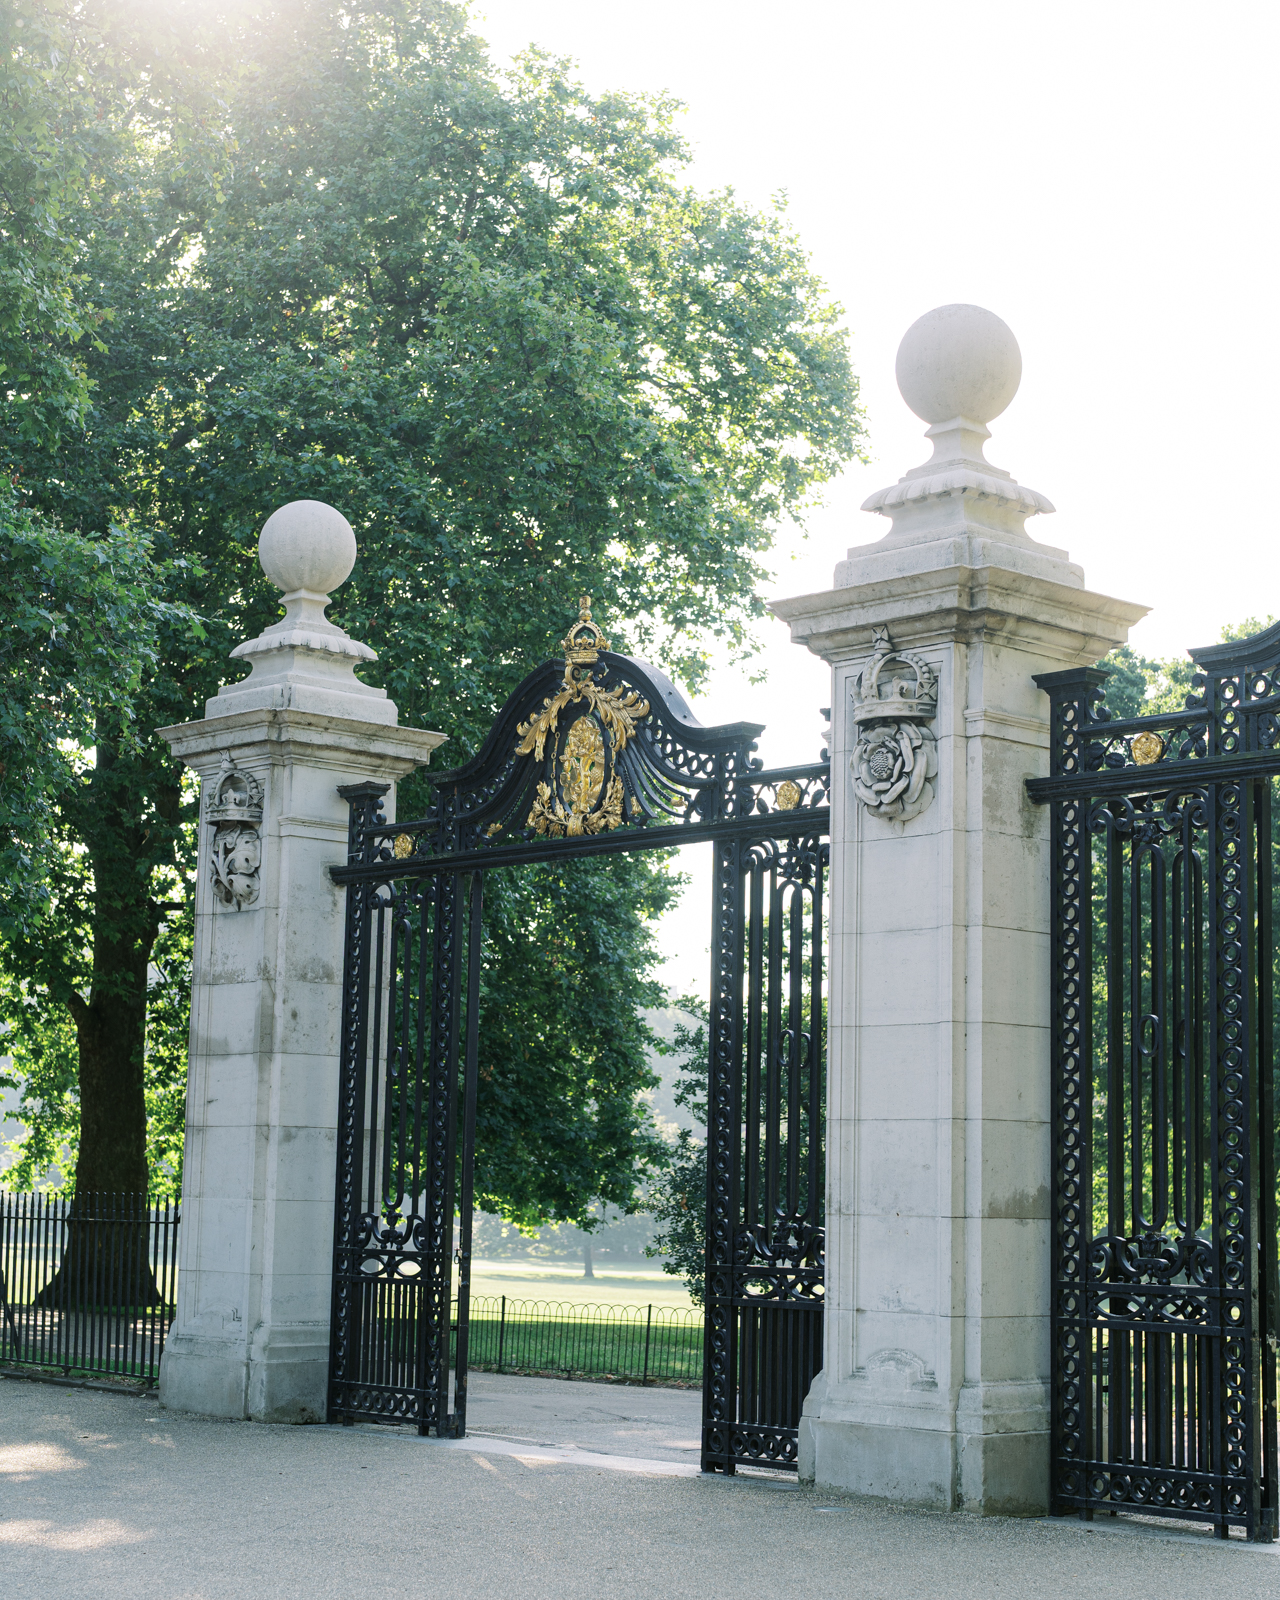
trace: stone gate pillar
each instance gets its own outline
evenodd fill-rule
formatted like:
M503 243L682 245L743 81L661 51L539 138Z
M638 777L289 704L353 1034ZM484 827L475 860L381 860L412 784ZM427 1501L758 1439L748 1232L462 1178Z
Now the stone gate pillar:
M984 459L987 424L1009 405L1021 380L1021 353L1007 325L985 310L957 304L927 313L905 335L896 360L900 391L933 440L934 456L862 507L892 519L892 531L837 565L833 590L776 603L794 638L832 664L832 834L825 1367L809 1394L800 1431L801 1473L825 1486L929 1506L993 1513L1043 1513L1049 1500L1049 814L1027 802L1024 779L1047 772L1047 702L1032 675L1092 662L1125 639L1146 608L1091 593L1065 552L1032 541L1023 522L1054 507Z
M160 1390L166 1406L217 1416L295 1422L324 1420L332 1257L344 914L344 895L330 882L329 867L345 862L348 809L337 788L368 780L388 787L387 815L394 818L394 781L426 762L443 735L398 726L396 705L355 677L355 665L375 655L323 616L330 590L346 581L357 547L346 518L320 502L299 500L276 511L263 528L258 553L266 576L284 592L285 618L231 653L251 663L251 674L207 702L204 719L159 731L202 779L177 1317L161 1359Z

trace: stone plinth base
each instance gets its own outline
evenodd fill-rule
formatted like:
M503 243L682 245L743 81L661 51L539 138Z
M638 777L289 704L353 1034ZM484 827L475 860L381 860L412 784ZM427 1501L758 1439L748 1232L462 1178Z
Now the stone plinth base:
M864 1403L843 1403L830 1397L820 1376L809 1396L800 1426L799 1463L800 1479L817 1487L937 1510L963 1510L981 1515L1036 1516L1048 1513L1050 1437L1042 1404L1028 1414L1017 1403L1033 1396L1002 1396L1010 1408L998 1413L979 1414L964 1390L951 1416L929 1404L907 1408L913 1415L893 1418L893 1408ZM1027 1427L1029 1420L1046 1425Z
M209 1416L298 1424L324 1422L326 1415L328 1356L328 1330L275 1328L267 1335L251 1341L176 1333L167 1340L161 1367L160 1398L164 1407Z

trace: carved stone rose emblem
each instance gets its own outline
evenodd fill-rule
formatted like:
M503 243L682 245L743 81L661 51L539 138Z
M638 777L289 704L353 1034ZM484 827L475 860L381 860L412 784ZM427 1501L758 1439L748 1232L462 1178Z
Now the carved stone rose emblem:
M237 910L253 905L259 896L262 845L261 834L264 793L262 785L256 777L237 768L228 754L224 754L220 770L207 795L205 816L213 831L210 864L214 893L219 903Z
M933 800L937 763L937 741L930 725L937 710L937 679L931 667L919 655L894 650L886 628L875 629L875 650L853 685L854 720L859 735L850 763L855 795L871 814L890 820L907 821L921 814Z

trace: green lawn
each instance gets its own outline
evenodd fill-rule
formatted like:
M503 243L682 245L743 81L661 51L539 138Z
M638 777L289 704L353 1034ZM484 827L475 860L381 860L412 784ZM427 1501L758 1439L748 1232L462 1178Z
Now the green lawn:
M584 1278L581 1262L526 1258L473 1258L471 1279L473 1295L570 1302L578 1304L612 1304L643 1308L650 1304L670 1308L688 1308L693 1306L682 1279L663 1273L656 1263L625 1267L617 1265L597 1266L594 1278Z
M702 1317L698 1311L654 1306L651 1316L647 1307L591 1306L508 1300L504 1318L500 1300L473 1295L470 1324L469 1366L490 1370L563 1373L699 1384L702 1378Z

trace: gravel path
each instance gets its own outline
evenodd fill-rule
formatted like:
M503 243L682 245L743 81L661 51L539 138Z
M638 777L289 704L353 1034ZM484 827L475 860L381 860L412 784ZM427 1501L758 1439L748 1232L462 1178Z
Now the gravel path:
M697 1394L476 1374L470 1439L434 1442L395 1428L289 1428L209 1421L161 1411L155 1401L13 1380L0 1381L0 1592L9 1600L383 1600L443 1596L492 1600L708 1600L718 1596L798 1595L807 1600L968 1600L1103 1597L1272 1600L1280 1593L1278 1550L1118 1520L1012 1520L920 1513L804 1490L777 1476L704 1477L696 1472Z

